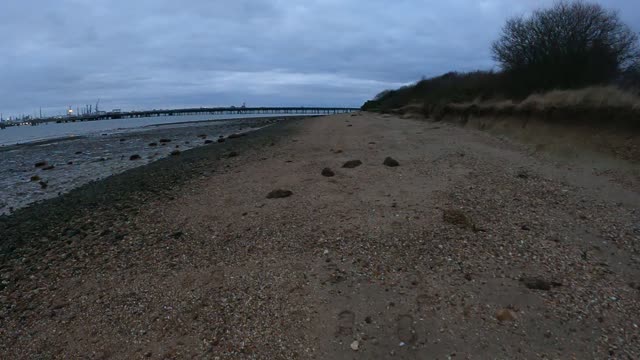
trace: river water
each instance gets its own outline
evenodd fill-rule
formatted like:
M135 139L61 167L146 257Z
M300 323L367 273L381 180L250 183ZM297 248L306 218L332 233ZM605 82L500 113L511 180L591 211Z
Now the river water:
M218 137L253 130L273 123L277 118L262 118L250 117L230 119L219 116L168 116L147 118L112 120L59 124L51 123L46 125L11 127L0 130L0 170L0 215L6 214L37 201L57 196L81 185L146 164L166 156L176 149L181 151L200 146L216 146ZM46 162L45 166L36 167L37 162ZM164 138L171 142L159 142Z
M79 122L59 123L52 122L34 126L14 126L0 129L0 146L4 146L65 137L90 135L99 133L119 131L127 129L140 129L152 125L215 120L250 118L258 117L255 115L182 115L180 116L163 116L140 118L121 119Z

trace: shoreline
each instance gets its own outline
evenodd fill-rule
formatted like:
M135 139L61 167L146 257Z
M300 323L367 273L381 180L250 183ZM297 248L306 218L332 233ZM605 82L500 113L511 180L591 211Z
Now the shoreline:
M237 133L247 133L277 122L282 117L259 117L216 122L195 122L170 126L140 128L133 131L117 131L91 136L54 139L5 149L6 156L0 159L0 165L5 171L0 174L0 186L2 195L0 199L0 214L8 214L33 202L57 196L90 181L99 180L111 175L170 156L172 151L181 152L195 147L215 145L218 139ZM33 167L37 162L46 162L50 167L44 171L42 167Z
M171 125L186 124L196 124L214 122L220 122L238 120L246 120L250 121L254 120L271 119L304 118L308 118L317 117L320 115L287 115L273 116L269 115L271 116L255 117L240 118L218 119L214 119L198 121L194 121L178 122L147 125L146 125L141 128L159 127Z
M84 135L78 136L73 136L66 135L68 136L54 137L56 138L41 139L23 143L19 143L7 145L0 145L0 152L16 150L16 149L24 147L36 146L50 144L60 142L79 140L84 139L88 136Z
M144 125L139 127L123 128L116 128L109 130L100 130L91 135L64 135L47 138L42 138L30 140L26 142L0 144L0 152L14 150L17 148L28 146L35 146L59 142L86 138L90 136L107 131L108 134L133 133L147 129L159 128L164 126L183 125L181 124L188 125L200 124L205 125L210 123L234 121L238 120L247 121L267 120L291 118L299 118L316 117L319 115L282 115L278 116L268 115L269 116L243 117L228 118L222 119L194 120L179 122L164 123Z
M56 197L35 202L10 214L0 215L0 252L0 257L5 260L13 247L29 238L33 239L43 237L56 238L54 229L58 229L77 215L87 211L97 211L119 202L141 201L151 195L171 192L181 184L198 175L203 171L208 172L214 171L208 165L219 166L218 162L223 154L232 150L243 150L248 148L266 146L263 142L276 141L287 134L292 124L298 122L302 118L291 118L271 125L247 132L239 139L227 139L227 142L194 148L181 152L180 156L161 158L157 160L96 181L92 181Z

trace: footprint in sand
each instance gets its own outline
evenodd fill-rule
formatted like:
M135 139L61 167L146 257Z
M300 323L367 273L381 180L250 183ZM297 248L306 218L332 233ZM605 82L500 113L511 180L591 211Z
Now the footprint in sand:
M397 334L400 341L406 344L413 344L416 342L417 338L415 330L413 326L413 320L412 316L408 315L399 315L397 322L398 323Z
M353 333L353 329L355 321L355 314L349 310L345 310L338 314L337 329L337 335L346 336L351 336Z

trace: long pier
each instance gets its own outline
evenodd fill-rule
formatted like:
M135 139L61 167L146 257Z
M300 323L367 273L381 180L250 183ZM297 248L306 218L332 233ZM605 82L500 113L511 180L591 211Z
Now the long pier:
M214 107L208 108L203 107L199 108L170 109L120 112L108 112L83 115L62 116L38 119L32 119L24 121L32 125L48 122L55 122L60 123L117 119L138 118L161 116L194 115L226 115L243 114L278 115L328 115L344 113L348 113L361 110L357 108L335 107Z

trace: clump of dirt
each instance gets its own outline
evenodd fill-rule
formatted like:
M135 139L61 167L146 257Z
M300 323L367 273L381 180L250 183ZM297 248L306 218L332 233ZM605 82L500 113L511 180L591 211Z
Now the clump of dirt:
M321 175L327 177L331 177L335 176L334 170L333 172L330 168L324 168L321 173Z
M358 160L351 160L344 163L345 164L341 167L346 168L355 168L361 165L362 165L362 161Z
M294 193L293 192L289 190L278 189L270 192L267 196L268 200L269 199L285 198L290 196Z

